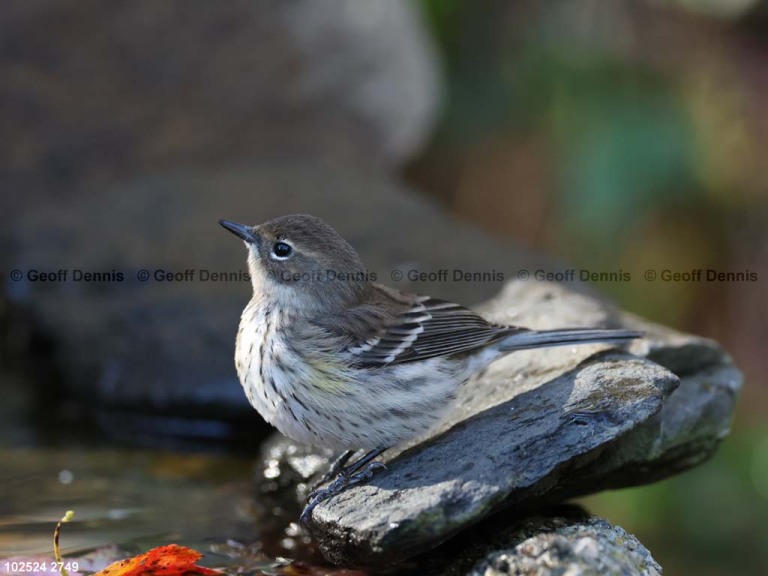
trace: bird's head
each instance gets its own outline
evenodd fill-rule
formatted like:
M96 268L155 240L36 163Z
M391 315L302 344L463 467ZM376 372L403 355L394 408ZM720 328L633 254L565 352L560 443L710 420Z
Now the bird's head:
M255 226L249 226L225 220L218 221L222 226L243 240L248 251L248 266L255 294L278 306L289 307L296 311L309 313L330 312L356 302L369 284L366 270L356 251L329 225L320 219L310 215L298 214L279 217Z

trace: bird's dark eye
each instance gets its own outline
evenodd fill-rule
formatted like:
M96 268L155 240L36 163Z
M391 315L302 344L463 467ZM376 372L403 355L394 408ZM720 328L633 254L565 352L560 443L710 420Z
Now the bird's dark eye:
M280 259L284 259L290 256L293 250L291 246L285 242L276 242L273 247L272 251L275 257Z

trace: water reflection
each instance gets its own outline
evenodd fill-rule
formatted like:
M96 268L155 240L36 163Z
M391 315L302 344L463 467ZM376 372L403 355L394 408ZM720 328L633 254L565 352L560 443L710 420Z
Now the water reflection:
M51 537L55 523L68 508L76 511L75 521L67 525L61 542L64 554L74 554L109 544L130 548L147 548L172 541L194 546L230 539L246 542L258 541L258 507L254 497L252 462L242 458L217 455L185 455L125 450L90 450L0 449L0 556L51 554Z

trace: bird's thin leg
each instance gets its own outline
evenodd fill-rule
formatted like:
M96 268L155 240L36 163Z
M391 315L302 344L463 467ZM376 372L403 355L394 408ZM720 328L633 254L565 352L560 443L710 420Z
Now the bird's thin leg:
M313 484L310 490L310 496L316 492L318 488L338 476L343 469L345 465L356 452L356 450L347 450L334 460L329 469L318 481Z
M382 448L369 451L356 461L340 472L348 477L351 477L358 473L364 466L367 470L367 465L385 451L387 448ZM381 463L377 463L383 465Z
M309 501L301 515L301 522L306 525L311 517L313 509L320 503L335 496L341 492L346 488L360 483L368 479L379 469L386 468L383 463L373 461L387 449L383 448L370 451L352 464L342 469L334 481L326 488L316 490L310 494Z
M332 465L332 469L317 486L321 485L332 478L334 479L330 487L335 484L342 484L342 488L347 485L349 481L356 473L379 455L387 449L377 449L365 453L362 457L346 467L343 466L349 458L345 458L346 452ZM314 488L306 498L310 501L319 494L325 490L321 488ZM373 468L378 468L383 467L383 464L378 464ZM351 451L350 457L356 451ZM334 473L333 469L336 469Z

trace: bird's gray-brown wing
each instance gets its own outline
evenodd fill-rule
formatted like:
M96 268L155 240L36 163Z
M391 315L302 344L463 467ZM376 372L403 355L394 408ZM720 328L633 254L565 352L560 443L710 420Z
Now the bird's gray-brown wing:
M458 354L479 348L516 332L525 332L525 329L501 326L490 323L473 311L454 303L430 297L420 297L387 291L382 294L392 299L388 304L389 311L384 319L374 322L367 332L358 333L351 338L346 349L359 367L378 366L418 361L439 356Z

